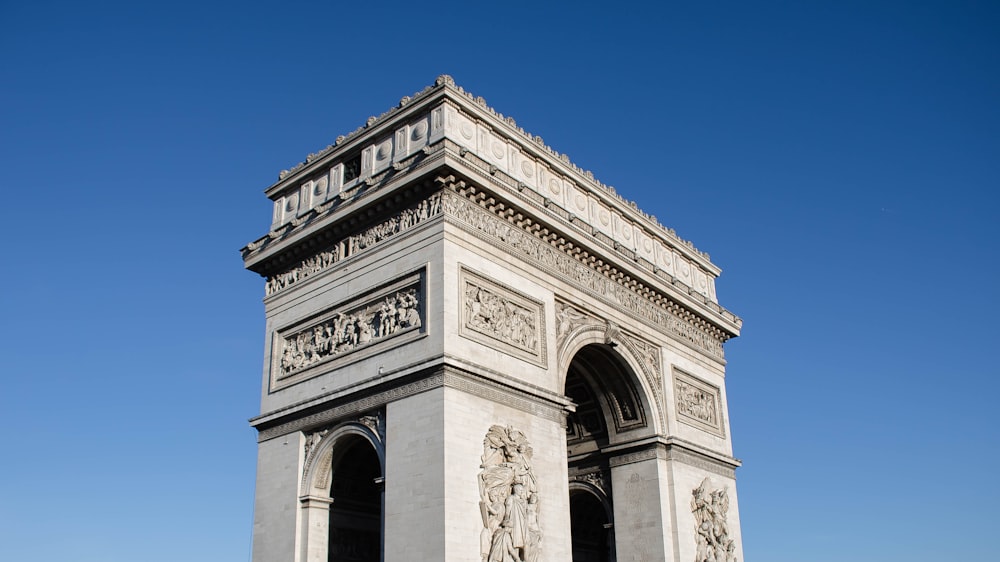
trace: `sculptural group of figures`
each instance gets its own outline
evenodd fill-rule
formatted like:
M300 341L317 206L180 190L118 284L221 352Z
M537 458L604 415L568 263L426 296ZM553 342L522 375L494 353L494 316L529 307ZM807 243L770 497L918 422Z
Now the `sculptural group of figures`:
M411 208L402 210L396 215L358 234L348 237L330 248L304 260L296 267L270 277L266 284L266 294L270 295L296 283L312 275L327 269L332 265L418 224L441 213L441 194L437 193L423 200Z
M484 527L481 533L481 552L483 562L535 562L539 559L542 534L538 520L538 500L537 487L531 465L532 450L524 434L512 428L494 425L489 430L484 441L484 452L479 479L481 499L480 506Z
M692 493L691 507L695 518L697 547L695 562L737 562L735 554L735 541L730 539L728 527L726 521L729 505L728 492L724 489L710 490L710 482L707 477Z
M343 258L343 246L339 244L329 250L321 252L304 260L296 267L268 278L265 287L265 294L270 295L295 283L313 274L324 270Z
M338 313L324 322L285 339L281 353L280 367L283 374L287 374L308 367L327 357L347 352L407 328L419 327L421 323L416 288L385 297L381 302L350 313Z
M525 349L535 350L537 342L537 330L532 312L519 305L488 290L469 283L466 287L467 326Z
M717 416L714 396L707 392L694 386L678 381L676 387L678 398L678 403L685 413L708 423L715 424L717 421Z

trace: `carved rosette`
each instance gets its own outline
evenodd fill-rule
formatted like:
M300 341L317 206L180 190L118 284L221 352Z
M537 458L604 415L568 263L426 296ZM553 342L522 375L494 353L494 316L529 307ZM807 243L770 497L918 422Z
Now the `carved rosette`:
M695 521L696 556L694 562L737 562L735 541L730 537L727 519L729 504L728 492L726 488L711 489L712 484L710 478L706 477L698 487L693 490L692 495L691 506Z
M484 527L480 535L481 555L483 562L537 562L540 558L542 534L538 520L539 499L537 485L531 462L533 451L525 435L511 426L493 425L486 434L479 478L480 510Z
M675 405L679 421L706 431L722 436L724 435L720 406L720 393L717 387L687 374L681 371L675 370L673 379L674 387Z
M463 269L460 271L463 308L460 329L460 335L540 365L545 365L545 350L544 309L542 303L512 289Z

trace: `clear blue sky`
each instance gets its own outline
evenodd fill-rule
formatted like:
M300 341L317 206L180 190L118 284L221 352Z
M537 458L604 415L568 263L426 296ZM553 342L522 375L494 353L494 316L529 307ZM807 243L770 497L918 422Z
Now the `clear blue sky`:
M0 561L245 561L249 556L256 445L246 420L258 412L263 342L263 280L243 270L238 249L267 231L271 210L262 190L287 168L446 73L706 251L725 270L717 285L721 302L746 320L743 336L727 344L729 405L735 446L745 555L748 562L996 560L1000 416L997 412L1000 221L1000 7L990 2L665 2L661 3L291 2L5 2L0 2L0 172L6 239L0 278L2 389L0 393Z

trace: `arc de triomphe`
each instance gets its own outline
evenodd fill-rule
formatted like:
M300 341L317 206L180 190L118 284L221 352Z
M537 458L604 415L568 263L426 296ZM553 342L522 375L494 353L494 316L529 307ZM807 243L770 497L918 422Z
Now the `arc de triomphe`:
M717 303L714 282L721 270L691 244L476 97L444 77L290 170L265 192L275 205L270 232L242 249L246 267L266 278L266 328L261 413L251 421L259 439L253 546L253 561L429 561L506 562L621 561L730 562L743 559L725 385L724 341L739 334L742 321Z

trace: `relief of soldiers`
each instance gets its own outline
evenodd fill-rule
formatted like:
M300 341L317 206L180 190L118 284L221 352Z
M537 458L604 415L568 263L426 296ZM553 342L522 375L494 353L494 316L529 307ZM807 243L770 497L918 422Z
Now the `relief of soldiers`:
M351 313L336 313L326 321L285 339L280 354L279 366L282 372L287 373L310 366L329 356L344 353L387 337L405 328L419 327L421 323L416 288L385 297L379 304L358 309Z
M695 562L736 562L735 553L735 541L729 538L728 525L726 521L729 504L728 492L724 489L709 490L710 481L707 477L692 493L691 505L695 520L697 548Z

